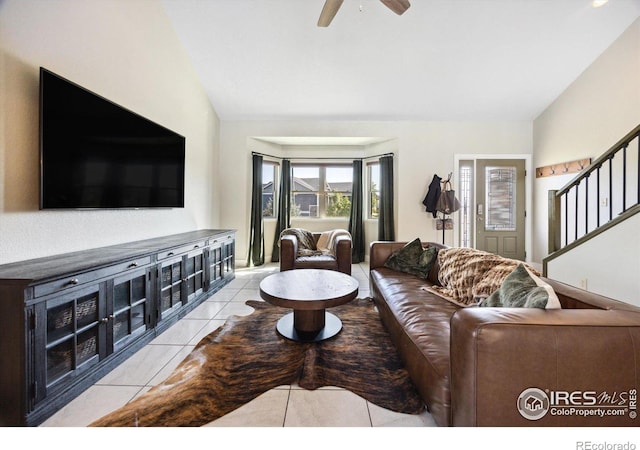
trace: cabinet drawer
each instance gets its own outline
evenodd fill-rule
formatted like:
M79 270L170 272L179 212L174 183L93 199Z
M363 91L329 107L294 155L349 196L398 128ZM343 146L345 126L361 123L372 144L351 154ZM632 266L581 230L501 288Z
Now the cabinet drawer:
M197 249L205 248L206 244L205 240L204 241L196 242L187 245L174 248L163 251L157 254L157 260L159 261Z
M147 265L151 263L151 257L147 256L134 259L96 270L72 275L49 282L34 286L34 296L38 297L53 293L98 280L98 279Z
M214 237L209 240L209 245L219 244L220 243L233 239L234 235L232 234L228 234L230 235L222 235Z

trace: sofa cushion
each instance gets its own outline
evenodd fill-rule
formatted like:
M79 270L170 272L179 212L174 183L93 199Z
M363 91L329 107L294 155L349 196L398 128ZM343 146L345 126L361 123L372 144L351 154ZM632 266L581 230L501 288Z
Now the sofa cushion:
M481 302L479 306L488 307L496 306L513 307L530 307L550 309L561 309L560 302L556 294L550 286L528 270L522 262L504 280L500 288L493 293L485 300Z
M426 279L436 259L438 250L434 247L428 247L424 249L418 237L398 250L392 253L385 263L384 266L390 269L418 276Z
M451 317L459 308L443 300L435 294L419 288L430 283L413 275L399 272L388 268L381 267L370 271L372 295L380 312L381 317L417 388L424 399L428 399L429 410L438 424L445 427L449 422L450 408L449 374L450 322Z

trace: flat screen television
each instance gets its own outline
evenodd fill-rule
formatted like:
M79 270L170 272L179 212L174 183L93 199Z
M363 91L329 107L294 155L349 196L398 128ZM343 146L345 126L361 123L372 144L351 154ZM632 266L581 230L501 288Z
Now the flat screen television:
M40 209L51 209L179 208L184 206L185 138L178 134L45 69L40 68Z

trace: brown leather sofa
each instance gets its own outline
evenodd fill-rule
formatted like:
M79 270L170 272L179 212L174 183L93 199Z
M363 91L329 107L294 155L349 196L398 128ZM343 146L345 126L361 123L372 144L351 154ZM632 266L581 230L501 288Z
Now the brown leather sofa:
M385 268L384 263L392 252L402 247L406 242L374 242L370 249L370 280L371 294L379 310L381 318L427 407L439 426L639 426L637 395L640 384L640 308L544 278L554 288L563 309L461 307L432 292L420 288L438 282L438 263L434 264L427 279ZM440 248L438 243L422 243Z
M339 271L350 275L352 266L352 241L350 237L345 235L336 236L331 250L331 254L306 255L304 256L298 255L298 241L296 237L292 235L285 235L280 238L280 271L304 268L326 269ZM313 232L313 237L316 244L322 233Z

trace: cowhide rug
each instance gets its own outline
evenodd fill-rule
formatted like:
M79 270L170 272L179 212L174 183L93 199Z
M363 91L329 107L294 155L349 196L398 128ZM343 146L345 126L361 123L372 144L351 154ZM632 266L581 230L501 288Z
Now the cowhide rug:
M343 329L337 336L319 343L296 343L282 337L276 331L276 321L289 311L260 301L246 301L255 311L247 316L233 316L221 327L203 338L167 379L130 403L92 423L91 426L202 426L234 410L272 388L297 382L300 387L311 390L324 386L342 387L381 407L403 413L417 414L423 411L424 406L381 322L371 299L356 299L351 303L330 309L343 321Z

